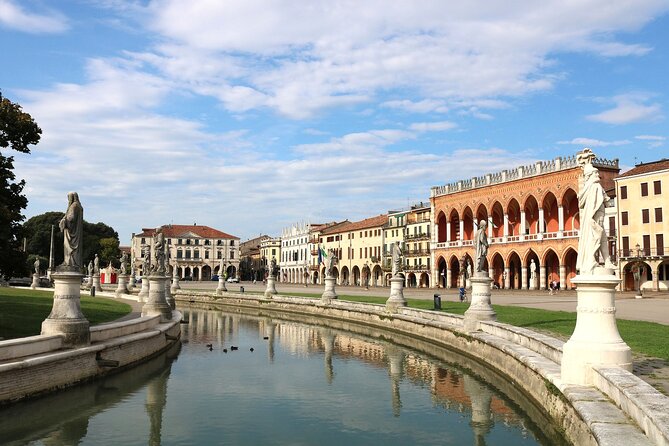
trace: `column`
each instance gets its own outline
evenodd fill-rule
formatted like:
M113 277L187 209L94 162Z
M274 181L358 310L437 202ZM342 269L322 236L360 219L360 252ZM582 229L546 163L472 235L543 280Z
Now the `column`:
M545 231L544 212L543 208L539 208L538 219L537 238L539 239L543 239L543 234Z
M506 242L509 234L508 233L509 222L508 215L507 213L504 213L503 220L503 241Z
M659 267L656 266L653 272L652 279L652 290L657 292L658 290L659 292ZM650 268L653 268L652 264L651 264Z
M522 267L521 266L520 285L520 290L524 290L528 289L528 285L527 280L529 272L529 268L526 266Z
M520 240L524 240L526 231L525 227L526 223L525 211L521 209L520 216L520 221L521 219L520 226Z
M541 290L545 290L546 288L546 266L542 264L539 268L539 285L538 289Z
M446 271L446 284L445 288L450 289L451 287L452 273L451 268L447 268Z
M487 233L488 239L491 239L493 236L493 221L492 216L489 216L488 219L488 235Z
M562 233L564 230L564 210L562 206L558 206L558 236L562 237Z
M564 265L559 265L559 272L560 290L565 290L566 288L566 266Z
M439 226L439 225L435 223L433 225L431 237L430 236L431 241L436 243L438 242Z
M508 266L504 268L505 275L504 284L504 288L506 289L510 289L511 287L511 278L510 269Z
M446 235L446 241L449 242L451 241L451 225L450 220L448 223L447 221L446 230L447 234Z
M464 240L464 222L463 220L459 220L459 240L462 241Z

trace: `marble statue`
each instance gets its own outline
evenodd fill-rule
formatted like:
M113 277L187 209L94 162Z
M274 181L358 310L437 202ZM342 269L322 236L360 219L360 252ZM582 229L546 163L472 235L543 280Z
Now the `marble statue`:
M34 272L39 275L40 269L40 259L38 258L37 257L34 263Z
M402 269L402 257L403 253L398 243L394 243L391 247L392 259L392 277L396 277Z
M143 259L142 266L142 273L144 276L148 276L150 272L151 265L150 246L146 245L142 247L142 255Z
M93 261L91 260L88 265L88 275L93 277L94 271Z
M124 250L120 259L120 274L121 274L125 275L127 272L127 265L128 257L127 259L127 254Z
M67 269L80 271L82 267L82 250L83 228L83 210L78 195L75 191L68 193L68 207L64 217L60 220L59 225L60 230L64 233L64 260L61 266Z
M467 259L466 276L468 278L472 277L472 265L470 259Z
M534 259L531 259L530 268L530 279L532 282L533 284L536 279L536 265Z
M576 267L581 275L593 274L596 267L604 264L610 265L607 236L604 227L605 206L609 199L600 183L599 171L593 166L592 161L595 156L590 149L586 148L576 156L583 169L583 181L578 195L580 227L577 262Z
M334 250L329 248L327 256L326 255L324 259L325 269L325 277L332 277L332 268L336 265L337 261L338 260Z
M269 273L271 276L275 276L277 275L279 271L279 267L277 265L276 258L274 257L271 258L270 265Z
M165 270L165 240L164 235L160 227L156 232L154 240L154 255L155 263L153 267L152 271L163 274Z
M99 260L98 254L96 252L94 259L94 274L98 274L100 273Z
M486 220L480 220L478 229L475 238L475 245L476 249L475 254L476 271L479 272L484 271L484 265L485 263L489 245L487 237L487 224L488 224Z

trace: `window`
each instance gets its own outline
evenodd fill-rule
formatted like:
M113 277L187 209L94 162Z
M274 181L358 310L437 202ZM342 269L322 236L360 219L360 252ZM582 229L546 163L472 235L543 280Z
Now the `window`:
M642 209L642 223L649 223L649 209Z
M628 225L628 213L627 211L623 211L621 214L621 225Z
M629 257L630 255L629 242L629 238L628 236L624 236L623 238L622 236L622 256L625 257Z
M234 259L234 251L230 251L230 258L231 260Z
M648 183L641 183L641 196L643 197L648 196Z
M141 239L141 244L145 244L146 242L144 237L142 238Z
M650 235L643 235L643 255L648 256L650 256Z
M654 188L654 194L656 195L660 195L661 193L661 180L657 180L653 182Z
M663 220L662 209L661 207L659 208L655 208L655 222L662 222Z
M207 251L209 250L205 251L205 259L209 259L209 251Z
M199 250L195 249L197 250L194 250L194 259L198 259L200 258L200 254Z
M235 246L235 242L234 240L230 240L230 244L228 245L232 246Z
M177 259L181 259L183 257L183 253L181 249L178 249L177 252Z
M210 245L211 243L211 241L207 239L204 241L204 245Z
M178 239L178 240L177 244L180 245L182 244L182 239Z
M199 245L199 239L195 239L195 245Z
M656 234L656 247L657 255L661 256L664 255L664 247L663 234Z
M186 250L185 253L185 257L186 259L190 259L191 257L191 252L190 250Z
M627 199L627 186L621 186L620 189L620 198L623 199Z
M223 252L219 251L217 253L217 258L218 260L222 259L222 253Z

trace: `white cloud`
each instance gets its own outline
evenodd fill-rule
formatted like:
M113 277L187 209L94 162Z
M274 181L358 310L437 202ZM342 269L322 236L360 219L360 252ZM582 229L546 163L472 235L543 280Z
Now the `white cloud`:
M448 107L445 105L445 101L443 100L426 99L418 101L413 101L404 99L406 100L392 100L381 103L380 106L383 107L402 110L411 113L428 113L432 112L439 113L445 113L449 111Z
M639 135L634 137L635 139L648 142L648 147L655 148L663 146L667 138L663 136L653 135Z
M595 147L618 146L627 145L631 143L631 141L627 140L605 141L596 139L589 138L579 137L568 141L559 141L558 144L565 144L582 146L587 147Z
M600 113L587 116L587 119L598 122L618 125L648 121L653 122L663 118L661 105L657 103L646 104L651 99L647 94L631 93L613 97L610 101L615 104L614 108L604 111Z
M438 122L424 122L414 123L410 125L409 129L419 132L438 132L450 130L457 127L455 123L448 121L440 121Z
M66 31L69 27L67 20L65 17L58 13L50 11L46 14L32 13L25 10L21 6L10 0L0 0L0 26L28 33L40 34L41 33L60 33Z

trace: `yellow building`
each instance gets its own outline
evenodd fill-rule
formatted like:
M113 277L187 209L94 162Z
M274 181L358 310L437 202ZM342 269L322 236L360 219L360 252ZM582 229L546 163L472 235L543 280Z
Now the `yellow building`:
M280 261L281 255L281 238L272 238L268 237L268 238L262 240L260 244L260 256L262 265L265 269L265 276L268 271L268 266L274 257L278 266Z
M333 270L333 274L337 279L338 285L375 286L382 286L384 282L383 270L381 264L381 256L384 243L384 229L388 219L388 215L385 214L354 222L345 222L325 229L320 232L319 239L320 246L326 253L333 249L338 258L338 264ZM324 277L324 268L321 264L321 277Z
M652 289L665 291L669 290L669 250L665 236L669 237L669 169L669 159L663 159L655 162L638 164L632 169L615 178L617 202L619 266L624 290Z
M420 203L411 207L406 216L406 229L404 239L404 244L406 287L431 287L433 282L430 277L431 271L431 252L430 248L431 224L431 207L429 202L427 203Z

